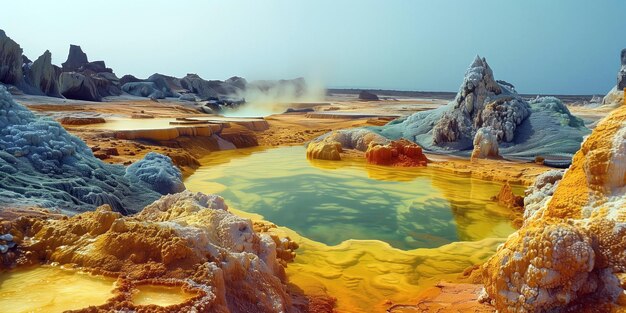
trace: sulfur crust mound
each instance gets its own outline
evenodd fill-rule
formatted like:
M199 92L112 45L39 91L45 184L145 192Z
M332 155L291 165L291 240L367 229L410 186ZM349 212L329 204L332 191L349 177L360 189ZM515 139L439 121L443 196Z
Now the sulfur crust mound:
M196 296L174 307L166 308L170 312L299 312L304 308L293 301L294 296L288 292L284 270L285 263L293 258L294 243L286 238L281 239L254 231L252 221L234 215L230 212L221 197L186 191L173 195L168 195L148 206L138 214L125 217L104 205L95 211L62 218L21 217L13 220L10 230L18 246L13 252L17 257L16 265L23 265L54 262L67 265L72 264L92 272L118 277L118 285L111 299L105 304L95 308L84 308L84 312L102 312L122 310L148 310L131 302L132 287L143 284L180 286Z
M557 184L560 173L548 173L538 179L542 181L534 187L532 193L544 194L548 201L529 201L533 207L526 215L524 226L507 240L484 266L485 289L491 301L500 312L538 312L554 310L564 310L573 311L594 308L603 310L624 294L617 275L626 271L626 212L625 208L626 190L626 107L622 106L614 111L597 126L573 158L573 163Z

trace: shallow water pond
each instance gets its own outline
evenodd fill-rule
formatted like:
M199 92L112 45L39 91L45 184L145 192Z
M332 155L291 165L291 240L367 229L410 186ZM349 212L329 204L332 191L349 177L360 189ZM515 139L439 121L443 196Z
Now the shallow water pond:
M0 272L0 312L43 312L50 313L83 308L93 305L102 305L113 296L112 292L116 279L84 273L52 266L43 266L39 267L5 272Z
M138 305L148 305L152 304L165 307L168 306L182 303L193 297L194 294L183 292L180 286L171 286L141 285L136 287L136 292L133 293L132 302Z
M257 148L215 152L201 160L202 166L184 182L189 190L207 193L216 193L224 197L229 205L239 210L260 214L273 223L287 227L310 239L334 246L348 239L379 240L401 249L430 248L457 241L475 241L487 238L504 238L514 231L508 209L499 206L489 199L500 191L501 183L485 181L430 168L399 168L368 165L362 160L325 161L317 160L307 160L304 147L299 146L268 149Z

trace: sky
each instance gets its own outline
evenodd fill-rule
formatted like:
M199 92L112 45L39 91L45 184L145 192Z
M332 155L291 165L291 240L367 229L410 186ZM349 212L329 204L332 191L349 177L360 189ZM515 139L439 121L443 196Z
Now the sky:
M304 77L308 80L330 87L436 91L457 91L468 66L477 54L487 59L496 77L514 84L520 93L565 94L604 94L615 85L621 48L626 48L626 1L622 0L430 0L319 0L311 1L289 0L228 0L220 1L106 0L80 1L58 0L13 0L4 2L0 27L23 48L25 55L34 60L46 50L52 51L53 63L60 65L66 59L70 44L79 44L91 61L102 60L120 77L130 73L142 79L156 72L181 77L188 73L196 73L206 79L224 79L236 75L250 80Z

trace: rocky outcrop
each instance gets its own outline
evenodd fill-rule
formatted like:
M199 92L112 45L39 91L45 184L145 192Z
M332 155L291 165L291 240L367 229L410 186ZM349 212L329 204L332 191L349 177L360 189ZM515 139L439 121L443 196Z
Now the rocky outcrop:
M14 102L4 87L0 86L0 207L4 208L18 204L25 207L40 207L58 209L71 214L79 211L90 210L100 205L107 204L117 211L125 213L136 212L159 197L159 193L153 190L160 188L134 177L125 177L125 167L118 165L106 164L95 158L90 148L78 138L71 135L57 122L46 118L37 117L23 106Z
M166 94L158 88L158 86L153 82L130 82L122 85L122 91L140 97L146 97L158 99L164 99L166 96Z
M617 83L617 89L622 90L626 89L626 49L621 50L621 66L620 70L618 74Z
M166 97L178 97L181 93L188 92L188 90L182 87L181 80L178 78L161 74L156 73L148 77L147 81L152 82L156 85L156 88L164 93Z
M71 217L30 217L4 221L17 244L13 251L18 257L17 265L36 265L43 263L72 264L86 271L119 278L114 292L106 303L87 310L104 312L131 310L135 311L176 312L231 312L235 313L256 312L309 312L306 302L293 300L302 295L291 293L287 286L288 282L284 269L287 263L292 261L297 244L287 238L257 231L251 221L232 214L221 197L188 192L165 196L144 208L139 214L127 217L113 211L107 206ZM132 302L132 292L135 287L144 284L152 284L180 287L194 295L181 303L164 309L156 306L141 306Z
M450 142L462 142L471 140L479 128L489 126L496 132L498 141L511 142L514 138L516 127L531 114L529 106L516 92L511 84L501 84L495 81L492 71L485 59L477 56L466 73L464 81L450 110L444 113L433 127L433 142L437 144L444 144Z
M228 94L222 85L222 82L217 80L209 81L203 79L196 74L188 74L183 78L181 79L181 83L182 87L188 90L192 93L194 93L202 100L217 99L221 96Z
M3 30L0 30L0 83L15 85L19 87L23 82L23 77L22 66L23 64L22 51L21 47L17 43L7 36Z
M359 93L358 99L364 101L378 101L379 99L377 95L370 92L364 90Z
M245 90L248 84L246 79L241 77L235 76L234 76L230 78L226 80L225 79L225 83L229 84L241 90Z
M365 154L366 161L371 164L391 166L411 167L420 166L426 166L428 162L427 158L423 153L422 148L415 144L402 138L383 145L375 143L370 143Z
M102 97L98 91L94 82L91 77L75 72L62 72L59 78L59 88L62 95L70 99L74 99L92 101L101 101Z
M575 155L572 164L557 184L560 174L553 172L539 178L531 193L546 194L545 201L538 201L538 196L533 196L532 203L539 207L526 214L523 227L508 239L484 266L484 276L485 288L491 302L500 312L577 311L593 310L609 311L611 303L617 300L623 293L619 278L626 270L626 210L623 204L626 197L626 107L620 107L600 122Z
M122 76L119 80L121 86L125 85L127 83L136 82L140 82L144 81L132 75L127 75L129 74Z
M67 61L62 64L62 72L59 78L59 87L61 94L67 98L74 99L92 101L101 101L103 97L121 95L121 90L120 81L110 68L107 68L104 61L99 61L89 62L87 56L78 45L70 45L70 50L68 56Z
M475 136L473 142L474 147L471 156L471 160L488 158L492 159L496 159L501 158L499 154L499 145L497 136L497 132L491 127L487 126L481 128L477 131Z
M77 71L83 66L89 63L87 55L83 52L80 46L76 45L70 45L70 50L66 62L62 63L62 70L65 72L72 72Z
M47 49L43 55L33 62L25 76L28 83L43 94L43 95L62 98L62 96L59 90L59 83L58 81L60 73L59 68L51 64L51 54Z

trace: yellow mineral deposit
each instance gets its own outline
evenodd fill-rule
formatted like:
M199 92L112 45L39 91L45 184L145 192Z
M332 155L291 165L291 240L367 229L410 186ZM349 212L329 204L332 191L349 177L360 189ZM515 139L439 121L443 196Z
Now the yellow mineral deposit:
M40 312L51 313L83 308L93 305L101 305L105 303L112 297L116 279L98 275L92 275L79 271L53 266L40 266L32 268L21 269L12 271L0 272L0 311L7 313L14 312Z

